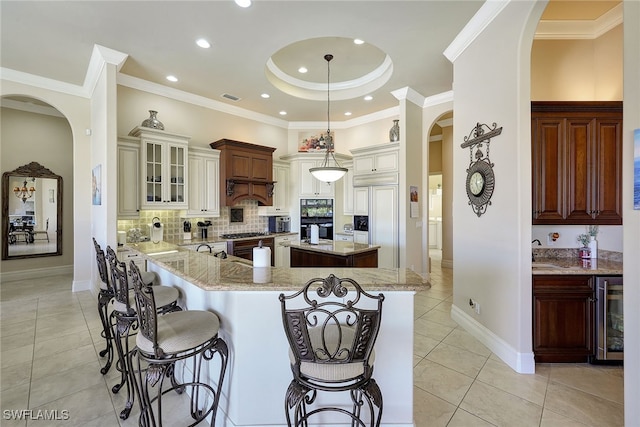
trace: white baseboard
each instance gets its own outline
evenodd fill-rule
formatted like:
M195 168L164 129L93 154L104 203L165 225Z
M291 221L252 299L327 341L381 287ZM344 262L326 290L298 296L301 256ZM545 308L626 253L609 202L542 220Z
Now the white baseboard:
M66 266L52 267L6 272L0 273L0 281L4 282L7 281L22 280L40 278L61 275L73 275L73 265L68 265Z
M531 374L535 373L535 364L533 352L523 353L518 352L501 338L488 329L474 318L453 304L451 310L451 318L487 347L516 372L524 374Z
M74 280L72 286L72 292L86 291L87 290L92 291L93 294L97 294L94 291L94 287L91 282L91 280Z

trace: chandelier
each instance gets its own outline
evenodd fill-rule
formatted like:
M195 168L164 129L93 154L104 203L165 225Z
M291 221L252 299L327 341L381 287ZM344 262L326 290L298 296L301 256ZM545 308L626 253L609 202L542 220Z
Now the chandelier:
M334 155L334 144L330 129L330 62L333 58L332 54L327 54L323 57L327 62L327 131L326 136L321 136L320 140L323 141L326 148L325 156L321 166L312 168L309 169L310 173L317 179L324 182L330 183L338 180L344 176L349 169L341 167ZM331 166L331 159L333 162L334 166Z
M13 191L16 197L20 199L25 203L27 199L31 198L35 192L36 191L35 187L31 186L32 187L27 188L27 181L25 180L22 187L17 187L19 186L14 187ZM35 181L34 177L32 180Z

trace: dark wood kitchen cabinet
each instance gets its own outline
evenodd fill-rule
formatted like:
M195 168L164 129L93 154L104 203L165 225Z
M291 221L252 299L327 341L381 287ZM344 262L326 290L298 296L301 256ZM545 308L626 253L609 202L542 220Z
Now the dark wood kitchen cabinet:
M533 224L622 225L622 148L622 102L532 102L532 166Z
M227 241L227 250L228 254L241 258L253 261L253 248L258 247L261 239L263 247L269 247L271 250L271 266L275 266L275 253L274 240L273 236L268 238L246 240L231 240Z
M226 139L222 139L209 144L212 148L220 150L220 183L221 205L226 206L232 206L245 199L252 199L257 200L259 205L269 206L273 204L274 183L273 178L273 152L275 148Z
M594 277L581 275L533 275L533 350L536 363L571 362L588 362L590 357L594 354L594 327L595 305Z

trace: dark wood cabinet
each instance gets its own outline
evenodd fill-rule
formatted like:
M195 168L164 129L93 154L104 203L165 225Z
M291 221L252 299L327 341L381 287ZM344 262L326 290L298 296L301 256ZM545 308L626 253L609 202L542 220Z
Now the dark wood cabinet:
M267 238L246 240L233 240L227 241L227 250L228 254L241 258L253 261L253 248L260 246L258 241L262 240L262 246L271 248L271 266L275 265L274 237Z
M577 224L622 225L622 148L622 102L532 102L532 168L533 224Z
M595 304L594 277L581 275L539 275L533 277L533 350L536 362L550 363L555 362L588 362L590 357L594 355L594 326Z
M291 267L345 267L368 268L377 268L378 264L378 248L369 251L346 255L341 255L324 252L312 251L291 247L291 258L290 263Z
M252 199L257 200L259 205L269 206L273 205L273 192L274 188L273 173L273 161L272 154L275 148L226 139L222 139L209 144L212 148L220 150L221 202L222 206L232 206L245 199Z

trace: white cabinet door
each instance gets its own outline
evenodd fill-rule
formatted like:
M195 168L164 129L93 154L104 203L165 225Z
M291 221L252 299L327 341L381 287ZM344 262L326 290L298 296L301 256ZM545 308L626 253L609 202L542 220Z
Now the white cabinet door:
M139 143L122 142L126 139L122 138L119 142L117 149L118 157L117 171L118 183L118 218L124 218L139 217L139 208L140 204L139 187L140 178L139 171Z
M397 172L399 171L399 153L398 144L393 143L391 144L378 145L372 148L364 148L353 150L354 156L353 160L355 176L362 175Z
M370 243L369 236L369 232L363 231L354 231L353 234L353 239L354 243L364 244L368 244Z
M219 194L220 188L219 181L220 177L219 166L219 152L212 154L193 151L189 153L188 169L189 177L188 198L189 208L187 211L187 217L218 217L220 213L220 201Z
M343 215L354 215L354 198L353 175L353 164L345 164L344 167L348 168L348 171L345 175L342 180L343 190Z
M372 244L380 245L378 268L397 268L399 264L398 255L399 228L398 227L398 186L394 185L388 185L386 186L374 186L370 187L371 202L370 206L369 223L369 229Z
M293 235L281 236L274 238L275 262L275 267L283 267L290 268L290 247L281 245L281 243L289 241L293 241L298 240L298 233Z
M290 166L284 163L276 163L274 160L273 173L274 187L273 206L260 206L258 209L258 215L263 216L274 216L289 215L290 213L289 198Z
M170 134L158 130L138 127L133 131L133 135L140 138L140 156L141 164L140 179L142 184L140 189L142 209L189 209L187 196L188 180L188 137Z
M334 184L318 181L309 171L308 169L322 165L322 160L301 160L299 163L300 197L303 198L334 198Z
M358 187L353 190L354 196L354 215L369 215L369 187Z

